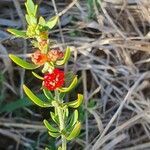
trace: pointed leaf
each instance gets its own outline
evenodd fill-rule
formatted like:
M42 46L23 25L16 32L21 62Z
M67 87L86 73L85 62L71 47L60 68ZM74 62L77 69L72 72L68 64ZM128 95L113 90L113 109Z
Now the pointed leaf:
M58 16L55 16L53 17L49 20L47 21L46 26L50 28L48 29L51 29L56 25L58 20Z
M79 122L77 122L74 127L70 134L67 136L66 137L67 140L71 140L75 138L79 135L81 128L81 123Z
M34 15L35 7L35 6L32 0L27 0L27 2L25 4L27 12L29 15Z
M49 131L56 132L58 132L58 129L57 129L49 124L49 123L45 118L43 122L45 126Z
M54 100L53 94L48 90L47 89L43 89L44 94L51 103L52 101L53 100Z
M41 16L39 19L39 24L43 26L45 26L46 22L44 18Z
M55 138L59 137L61 134L58 132L53 132L49 131L49 133L48 131L49 135Z
M54 115L56 114L52 112L50 112L50 115L53 121L57 124L59 124L59 122L58 115Z
M77 100L66 103L65 104L69 107L76 108L80 106L83 101L83 95L82 94L78 94L78 99Z
M69 47L67 47L63 60L58 60L56 63L56 65L63 65L67 62L70 57L71 51Z
M30 16L26 14L25 16L26 22L30 25L31 24L30 20Z
M25 17L28 24L32 26L34 25L34 27L37 23L37 19L33 16L27 15L26 13Z
M51 107L51 104L48 103L43 101L40 99L34 94L32 92L27 86L23 85L24 92L25 92L28 97L32 100L32 102L41 107L46 107L44 108L48 107Z
M62 147L59 147L58 150L62 150Z
M75 110L72 115L69 123L67 126L67 131L72 129L72 128L78 120L78 112L79 111Z
M44 80L44 78L32 71L32 74L37 78L41 80Z
M39 66L29 63L22 59L14 55L10 54L9 55L9 56L11 59L13 61L18 65L22 67L23 68L31 70L38 68Z
M18 37L27 38L26 31L23 31L15 29L8 29L6 30L15 36Z
M75 77L72 82L69 86L70 87L59 88L58 90L61 92L68 92L73 89L76 85L78 80L77 77Z
M34 11L33 15L34 13L34 16L36 16L38 7L38 5L35 5Z
M64 118L67 118L69 114L69 112L68 108L65 109Z

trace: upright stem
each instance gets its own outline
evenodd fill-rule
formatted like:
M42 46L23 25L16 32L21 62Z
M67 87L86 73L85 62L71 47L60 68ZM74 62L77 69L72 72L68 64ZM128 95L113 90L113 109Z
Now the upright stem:
M65 127L64 120L63 115L64 117L64 113L63 110L61 106L59 106L59 103L56 107L57 112L58 114L60 127L60 131L62 131ZM62 145L62 150L67 150L67 143L66 139L64 135L61 135ZM59 96L59 95L58 91L55 91L55 97L58 98L56 99L60 101Z

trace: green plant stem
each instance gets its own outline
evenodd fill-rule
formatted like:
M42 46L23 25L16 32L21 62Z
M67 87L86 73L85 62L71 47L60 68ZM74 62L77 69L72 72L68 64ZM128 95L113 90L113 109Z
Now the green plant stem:
M58 104L56 107L57 113L58 113L59 121L60 126L59 127L61 132L65 127L64 120L63 116L64 116L63 108ZM67 150L67 143L66 139L64 135L61 135L62 145L62 150ZM55 91L55 96L57 99L57 101L58 99L60 103L59 95L58 91Z

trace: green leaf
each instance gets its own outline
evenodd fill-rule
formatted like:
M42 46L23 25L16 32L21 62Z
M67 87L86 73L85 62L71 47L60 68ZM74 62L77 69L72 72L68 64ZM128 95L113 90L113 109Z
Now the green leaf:
M8 29L6 30L17 37L27 38L26 31L23 31L15 29Z
M56 63L56 65L63 65L68 61L70 57L71 51L69 47L67 47L64 57L62 60L58 60Z
M53 17L49 20L46 22L46 26L50 29L51 29L56 25L58 20L58 16L55 16Z
M38 68L39 66L29 63L22 59L14 55L10 54L9 55L10 59L16 63L18 65L25 69L33 70L34 69Z
M65 108L64 117L65 118L67 118L69 114L68 108Z
M51 103L53 99L54 100L53 94L51 93L52 92L46 89L43 89L44 94Z
M44 18L41 16L39 19L39 24L43 26L45 26L46 22Z
M75 138L79 135L81 128L81 123L79 122L77 122L74 127L70 134L69 135L65 135L67 140L71 140Z
M62 147L58 147L58 150L62 150Z
M45 118L43 122L45 126L49 131L54 132L58 132L58 129L57 129L51 125L49 123Z
M49 133L48 131L49 135L55 138L59 137L61 134L58 132L53 132L49 131Z
M52 63L46 62L44 65L43 70L42 68L42 73L48 72L54 69L54 64Z
M64 104L67 105L69 107L76 108L80 106L83 101L83 95L82 94L78 94L78 99L77 100L66 103Z
M41 80L44 80L44 78L32 71L32 74L37 78Z
M48 107L51 107L51 104L48 103L43 101L40 99L34 94L32 92L29 88L24 85L23 86L24 91L28 97L32 100L32 102L41 107L46 107L44 108Z
M53 121L57 124L59 124L59 122L58 115L54 115L56 114L52 112L50 112L50 115Z
M35 11L35 6L32 0L27 0L27 2L25 4L27 12L29 15L34 15Z
M76 85L78 81L77 77L75 77L72 82L69 86L70 87L66 87L62 88L64 87L57 89L61 92L68 92L72 90Z
M34 25L34 27L37 23L37 19L33 16L27 15L26 13L25 17L28 24L32 26Z
M12 112L18 109L29 106L33 105L33 103L32 102L27 99L29 98L21 98L23 99L16 100L12 102L8 102L10 103L4 105L3 103L3 105L0 109L0 113L5 112Z
M26 14L25 17L28 24L31 25L30 16Z
M68 123L66 130L67 128L67 131L72 129L72 128L78 120L78 112L79 111L75 110L72 115L70 120L69 125Z
M38 5L35 5L34 11L33 15L34 13L34 16L36 16L38 7Z

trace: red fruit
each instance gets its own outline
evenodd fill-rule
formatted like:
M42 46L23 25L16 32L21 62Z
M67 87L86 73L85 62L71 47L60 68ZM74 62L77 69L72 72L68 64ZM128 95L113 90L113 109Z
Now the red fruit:
M44 75L44 80L43 84L46 89L47 87L47 89L52 91L63 86L64 82L64 72L58 69L54 69L52 73L48 73Z
M34 64L39 65L43 65L48 59L46 54L43 54L39 51L41 50L38 50L34 52L31 57Z

